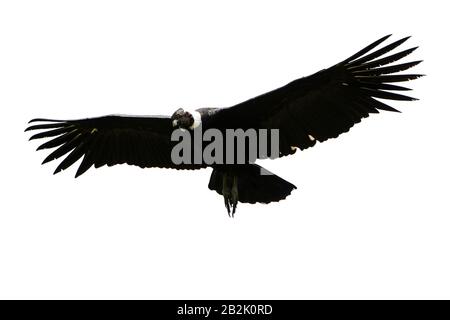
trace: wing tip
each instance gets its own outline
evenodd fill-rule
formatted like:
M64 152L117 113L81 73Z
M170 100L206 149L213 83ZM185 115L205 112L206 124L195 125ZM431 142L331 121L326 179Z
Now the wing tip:
M80 165L77 170L75 174L74 178L78 178L79 177L86 172L89 168L90 167L86 168L82 168L81 165Z
M35 140L40 138L39 134L36 134L32 136L27 140L30 141Z
M402 42L406 41L412 37L410 34L409 36L407 36L399 40L400 41L404 41Z
M43 165L53 160L55 160L48 157L47 157L42 161L41 165Z
M409 51L411 53L418 49L419 47L420 46L416 46L412 47L408 49L407 49L403 51Z
M393 34L391 33L392 34L388 34L382 37L377 41L379 41L383 42L384 41L391 37Z
M398 40L397 39L394 43L393 41L393 44L397 44L396 47L401 45L411 38L411 36L407 36L402 38Z
M47 121L47 119L41 118L33 118L35 119L31 119L29 122L28 120L28 124L32 123L37 122Z

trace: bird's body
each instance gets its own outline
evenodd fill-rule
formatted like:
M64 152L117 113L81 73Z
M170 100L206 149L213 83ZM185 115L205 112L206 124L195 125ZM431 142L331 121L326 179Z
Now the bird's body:
M363 118L379 110L398 111L377 99L400 100L415 100L395 92L410 90L393 83L415 79L421 76L417 74L394 74L416 65L421 61L386 66L410 54L416 47L382 57L408 39L401 39L377 50L372 50L389 37L385 36L344 61L307 77L295 80L284 86L229 108L205 108L189 111L180 108L170 117L149 117L113 116L67 121L40 119L31 120L44 123L30 126L27 130L44 129L30 139L53 137L50 141L43 144L38 149L59 147L45 159L44 163L68 154L56 169L55 173L67 168L81 158L83 158L75 176L83 174L92 166L97 167L125 163L142 167L154 167L197 170L212 166L213 170L208 186L223 196L228 212L234 214L237 202L252 203L268 203L285 199L296 187L279 177L265 171L247 154L244 162L237 162L239 148L233 146L232 162L224 161L230 154L226 141L230 141L226 134L230 130L255 131L258 152L256 158L260 158L261 141L268 141L268 150L277 152L276 157L291 155L298 149L302 150L346 132ZM211 148L212 140L194 140L196 133L202 134L208 131L223 134L223 161L209 162L202 157L199 162L194 160L195 148L199 149L202 156ZM173 154L178 142L173 140L173 132L179 128L197 143L192 145L191 160L180 163L174 160ZM270 140L263 133L277 132L278 140ZM251 142L245 143L245 151L250 154ZM216 157L218 148L211 153Z

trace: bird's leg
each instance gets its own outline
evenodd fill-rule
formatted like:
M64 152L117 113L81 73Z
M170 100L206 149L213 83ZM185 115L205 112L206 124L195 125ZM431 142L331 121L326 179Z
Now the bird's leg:
M233 218L236 210L238 199L238 177L239 176L235 175L233 177L233 184L231 190L232 214Z
M227 210L229 217L230 215L230 196L231 194L230 189L228 185L228 177L226 171L223 175L223 181L222 179L223 184L222 189L222 194L224 198L225 206Z

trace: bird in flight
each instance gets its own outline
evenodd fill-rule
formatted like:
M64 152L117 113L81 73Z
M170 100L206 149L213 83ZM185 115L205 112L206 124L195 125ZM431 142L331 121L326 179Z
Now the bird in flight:
M173 150L178 143L171 137L175 130L193 136L198 128L223 133L228 130L254 130L258 142L263 140L263 130L277 130L277 140L268 144L267 149L276 150L277 158L294 154L297 149L303 150L346 132L363 118L380 111L399 111L388 105L386 100L417 100L403 94L410 89L397 84L422 77L421 74L401 73L422 61L397 62L414 51L415 47L393 53L392 51L404 43L409 37L398 40L387 45L380 45L390 37L390 34L374 42L343 61L309 76L297 79L281 87L228 108L204 108L191 111L180 108L171 116L133 116L113 115L75 120L32 119L27 130L42 130L29 139L51 138L36 149L56 148L44 159L44 163L63 157L54 173L64 170L82 158L76 173L76 178L92 167L111 166L124 163L145 168L151 167L195 170L209 167L213 168L208 187L223 196L228 215L234 215L238 203L268 203L283 200L296 188L293 184L273 174L266 172L247 156L244 162L218 161L212 163L204 161L173 161ZM224 158L238 149L234 145L231 149L223 148ZM207 149L205 141L201 140L200 145L194 143L193 148ZM246 143L244 151L248 151L250 143Z

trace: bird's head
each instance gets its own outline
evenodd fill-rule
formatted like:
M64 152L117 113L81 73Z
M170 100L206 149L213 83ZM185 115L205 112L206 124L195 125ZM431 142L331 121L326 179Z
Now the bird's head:
M187 129L194 125L194 118L192 114L188 112L181 108L179 108L179 109L175 111L171 118L173 127L176 128L182 128Z

